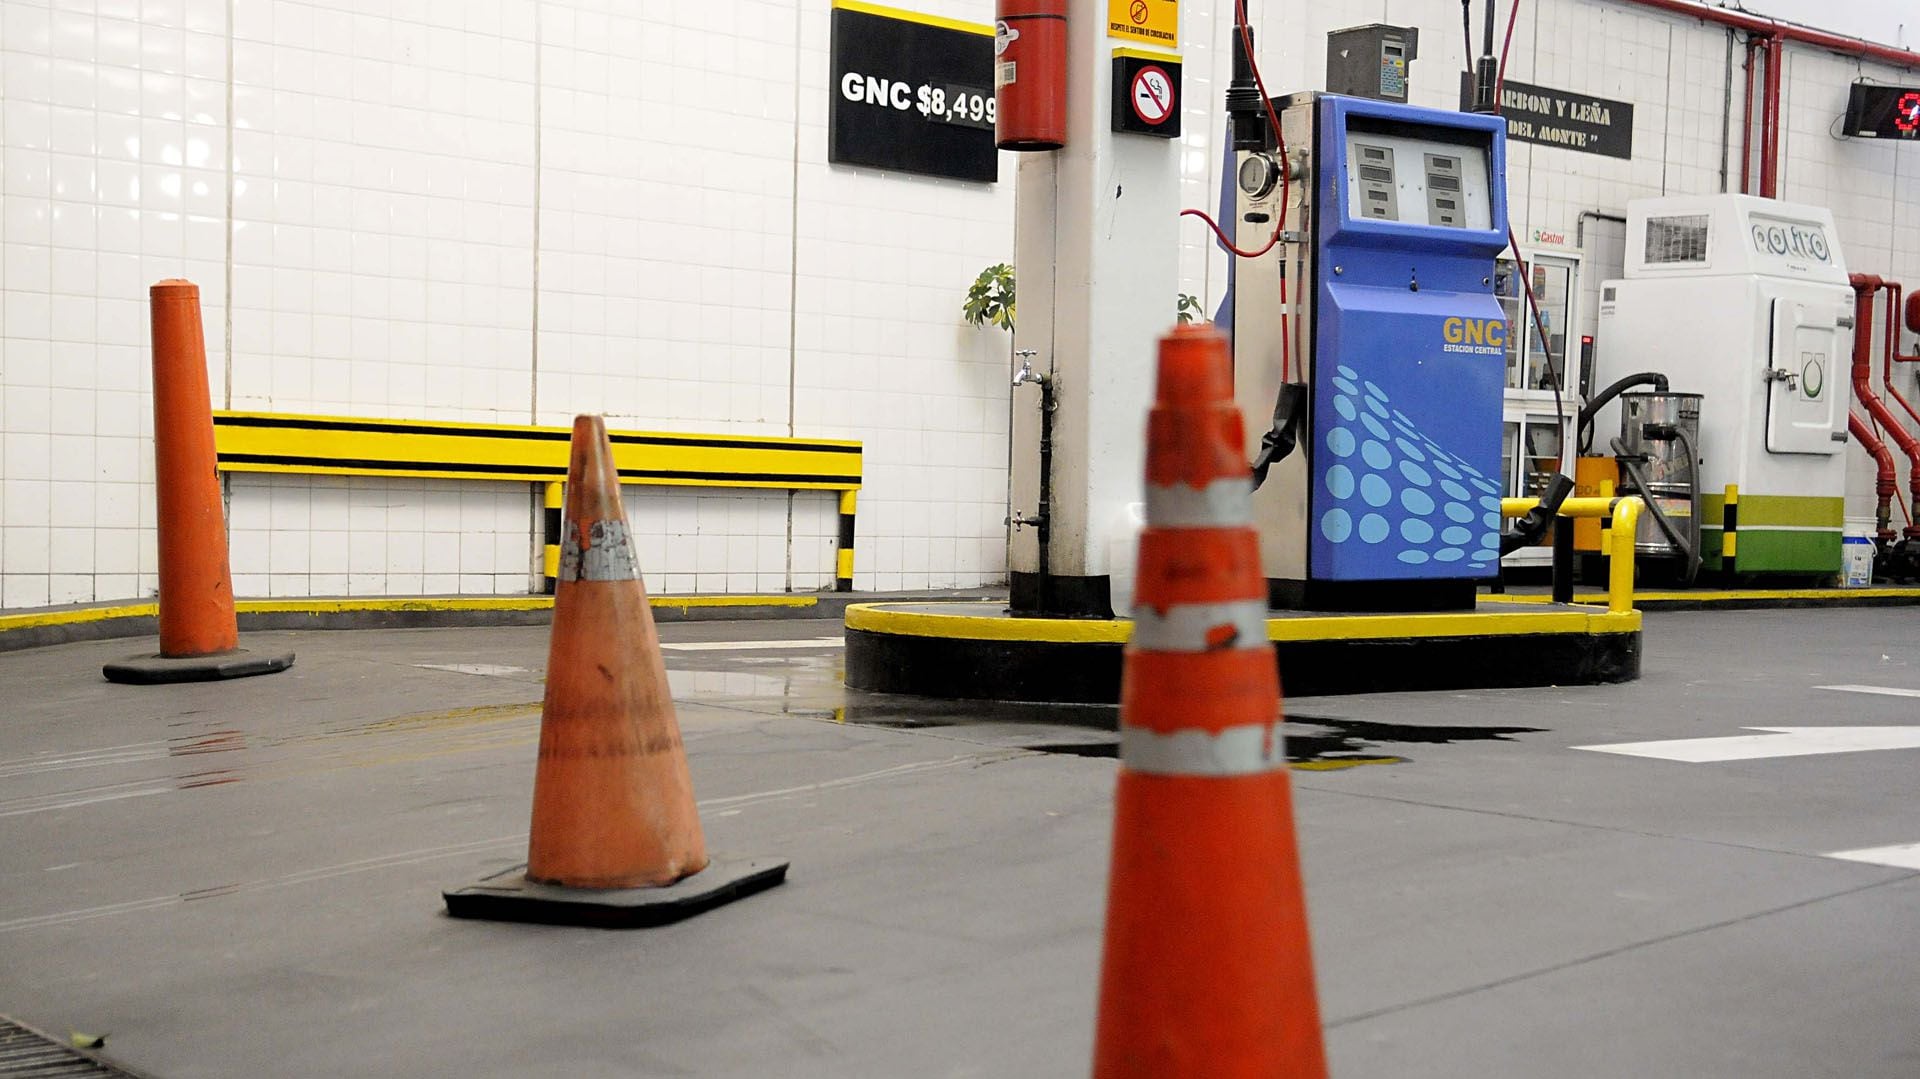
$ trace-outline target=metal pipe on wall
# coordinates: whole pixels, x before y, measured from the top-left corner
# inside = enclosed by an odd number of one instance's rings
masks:
[[[1752,132],[1754,107],[1754,59],[1761,47],[1766,49],[1766,80],[1763,86],[1760,193],[1768,198],[1777,196],[1779,136],[1781,124],[1780,94],[1783,42],[1790,41],[1834,52],[1847,57],[1870,60],[1912,70],[1920,70],[1920,53],[1879,43],[1726,8],[1706,7],[1688,0],[1612,0],[1620,4],[1657,10],[1749,32],[1745,125],[1743,148],[1741,193],[1752,193]]]
[[[1887,310],[1887,327],[1885,333],[1886,378],[1890,381],[1892,363],[1920,363],[1920,353],[1906,355],[1899,352],[1900,321],[1902,308],[1903,286],[1900,282],[1885,279],[1882,286],[1888,293]],[[1916,420],[1920,420],[1920,415],[1916,415]]]
[[[1698,19],[1706,22],[1809,45],[1850,57],[1872,60],[1920,71],[1920,53],[1874,42],[1735,10],[1702,6],[1689,0],[1612,0],[1623,5],[1649,8]]]
[[[1740,193],[1745,194],[1752,192],[1753,142],[1757,56],[1760,46],[1760,37],[1750,35],[1746,40],[1745,82],[1741,152],[1741,168]]]
[[[1920,357],[1901,357],[1898,353],[1899,324],[1897,319],[1898,301],[1902,286],[1898,282],[1883,281],[1881,287],[1889,293],[1887,324],[1883,340],[1882,383],[1884,392],[1901,406],[1916,422],[1920,424],[1920,412],[1897,390],[1892,381],[1893,363],[1902,359],[1913,361]],[[1857,334],[1867,334],[1866,329],[1856,329]]]
[[[1723,66],[1723,105],[1719,176],[1719,190],[1723,193],[1728,191],[1731,138],[1731,112],[1733,88],[1733,55],[1736,32],[1728,28],[1726,32],[1726,44]]]
[[[1849,433],[1876,462],[1876,538],[1883,544],[1892,543],[1894,536],[1891,526],[1891,502],[1896,489],[1896,466],[1891,453],[1884,443],[1858,415],[1849,410]]]
[[[1783,48],[1781,36],[1775,34],[1766,39],[1765,46],[1767,56],[1764,110],[1764,126],[1761,163],[1760,196],[1768,198],[1778,197],[1780,139],[1783,122],[1781,103]]]
[[[1920,439],[1909,432],[1871,387],[1873,336],[1872,332],[1874,302],[1883,282],[1875,275],[1853,274],[1848,277],[1855,292],[1855,326],[1852,380],[1855,396],[1909,459],[1909,487],[1915,506],[1920,507]],[[1920,523],[1910,521],[1905,531],[1908,538],[1920,538]]]

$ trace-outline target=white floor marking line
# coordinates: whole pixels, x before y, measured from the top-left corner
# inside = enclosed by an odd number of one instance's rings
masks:
[[[42,812],[70,809],[106,802],[169,793],[179,788],[177,781],[168,781],[161,785],[131,786],[127,785],[77,792],[60,792],[34,797],[15,799],[0,804],[0,819]]]
[[[1920,842],[1834,852],[1824,855],[1830,858],[1901,868],[1920,870]]]
[[[62,756],[51,755],[0,762],[0,778],[39,773],[167,759],[169,754],[166,742],[154,742],[125,747],[115,747],[98,750],[74,751]]]
[[[713,651],[837,648],[844,646],[844,639],[840,637],[822,637],[809,639],[664,643],[660,646],[665,650],[678,651]]]
[[[1865,727],[1743,727],[1766,734],[1571,747],[1582,750],[1691,763],[1700,763],[1885,750],[1920,748],[1920,726],[1873,726]]]
[[[518,666],[469,663],[454,663],[450,664],[413,664],[417,668],[483,676],[502,676],[523,673],[528,673],[528,668]]]
[[[1914,689],[1865,685],[1845,684],[1819,686],[1813,687],[1822,690],[1901,697],[1920,697],[1920,689]]]

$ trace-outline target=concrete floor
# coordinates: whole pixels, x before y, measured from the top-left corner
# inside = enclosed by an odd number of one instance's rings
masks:
[[[626,933],[451,921],[438,892],[523,859],[546,630],[529,628],[256,634],[255,644],[298,651],[291,673],[219,685],[137,688],[101,682],[98,665],[145,642],[87,642],[0,656],[0,1011],[50,1031],[110,1032],[107,1054],[160,1076],[1027,1076],[1084,1074],[1090,1051],[1113,780],[1109,711],[924,702],[849,693],[838,686],[837,622],[687,623],[662,628],[668,643],[767,642],[762,646],[667,653],[710,843],[718,849],[791,858],[789,884],[674,927]],[[1669,613],[1648,618],[1645,680],[1626,686],[1289,700],[1297,755],[1399,762],[1294,773],[1323,1012],[1337,1076],[1909,1077],[1920,1075],[1920,872],[1823,857],[1840,850],[1920,841],[1920,749],[1689,765],[1573,750],[1573,745],[1740,734],[1743,726],[1915,724],[1920,700],[1814,689],[1847,682],[1920,690],[1912,611]]]

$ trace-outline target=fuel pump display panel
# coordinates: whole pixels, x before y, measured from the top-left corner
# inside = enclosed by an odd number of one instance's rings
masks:
[[[1491,225],[1490,181],[1486,148],[1376,131],[1349,131],[1347,135],[1348,203],[1361,218],[1486,231]]]
[[[1497,119],[1331,96],[1320,99],[1319,140],[1322,213],[1318,216],[1312,382],[1312,425],[1307,566],[1311,579],[1328,582],[1455,580],[1491,576],[1499,556],[1504,355],[1508,324],[1489,283],[1495,256],[1505,247],[1504,146]]]

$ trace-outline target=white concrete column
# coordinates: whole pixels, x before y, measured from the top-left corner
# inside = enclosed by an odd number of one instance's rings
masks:
[[[1111,132],[1113,52],[1140,46],[1108,37],[1105,0],[1077,0],[1069,6],[1068,143],[1057,151],[1022,154],[1016,181],[1017,352],[1031,348],[1033,369],[1052,378],[1051,456],[1045,566],[1041,563],[1039,526],[1014,526],[1008,552],[1016,610],[1027,614],[1106,614],[1110,548],[1127,530],[1127,507],[1143,499],[1144,425],[1151,399],[1156,340],[1176,322],[1178,171],[1176,140]],[[1040,516],[1042,389],[1034,384],[1014,388],[1012,504],[1017,515]]]

